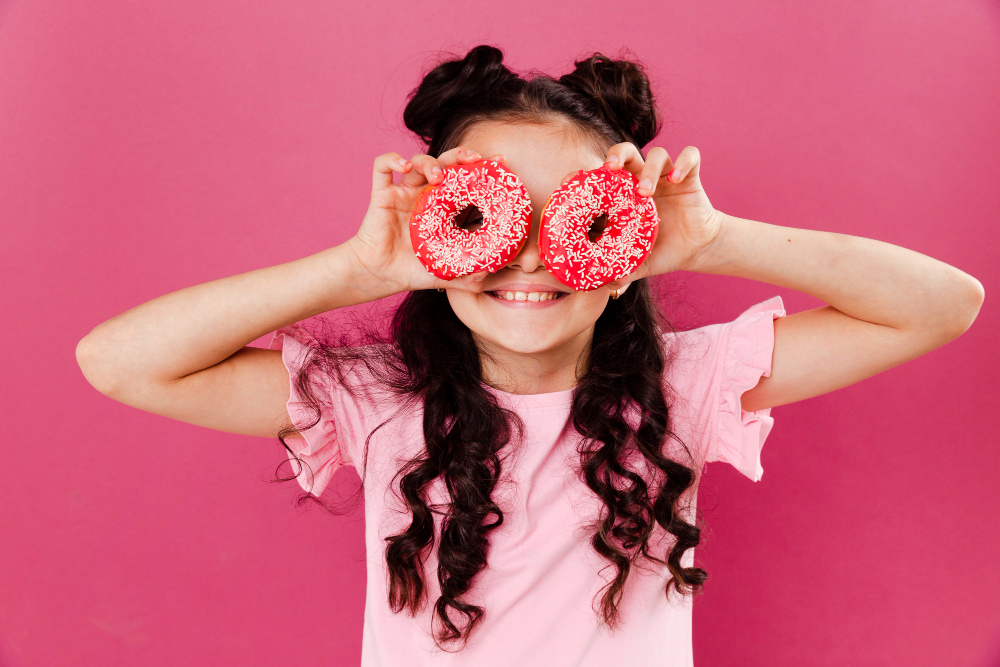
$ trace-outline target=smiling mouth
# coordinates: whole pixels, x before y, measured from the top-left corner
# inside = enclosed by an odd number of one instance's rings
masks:
[[[494,298],[511,301],[543,301],[559,299],[567,296],[568,292],[530,292],[508,291],[487,291],[486,293]]]

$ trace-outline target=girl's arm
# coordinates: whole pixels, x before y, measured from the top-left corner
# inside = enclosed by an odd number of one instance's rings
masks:
[[[917,252],[877,240],[843,234],[786,227],[722,214],[718,237],[685,269],[697,272],[737,276],[802,291],[831,304],[775,319],[775,340],[771,374],[742,395],[742,408],[749,411],[790,403],[845,387],[922,355],[958,337],[972,325],[984,300],[984,288],[978,280],[954,267]]]
[[[398,153],[386,153],[375,159],[371,205],[356,235],[343,244],[294,261],[208,282],[176,291],[146,302],[97,326],[77,344],[76,357],[87,380],[101,392],[124,404],[186,422],[232,433],[273,437],[285,426],[291,426],[286,407],[290,393],[289,376],[279,351],[247,347],[251,342],[269,332],[329,310],[374,300],[402,291],[442,287],[481,291],[484,273],[443,281],[426,271],[412,250],[408,227],[409,215],[420,189],[442,177],[431,169],[482,159],[459,146],[436,159],[422,153],[405,162]],[[400,183],[393,183],[393,172],[402,173]]]
[[[290,422],[286,418],[290,381],[279,351],[248,347],[249,343],[271,331],[328,310],[377,299],[395,292],[387,282],[376,280],[356,261],[351,241],[301,259],[185,288],[148,301],[97,326],[77,346],[77,360],[87,380],[100,392],[127,405],[189,423],[240,434],[273,437]]]
[[[975,319],[985,296],[981,283],[959,269],[912,250],[862,237],[774,225],[726,215],[712,206],[700,180],[701,152],[694,146],[686,146],[674,161],[662,146],[652,147],[644,159],[635,144],[624,142],[609,148],[606,163],[610,169],[625,168],[640,178],[636,192],[654,199],[661,222],[652,251],[632,276],[608,284],[610,290],[626,286],[629,280],[680,270],[736,276],[803,291],[830,304],[776,319],[771,374],[741,396],[742,408],[751,411],[802,400],[847,386],[931,351],[962,334]]]

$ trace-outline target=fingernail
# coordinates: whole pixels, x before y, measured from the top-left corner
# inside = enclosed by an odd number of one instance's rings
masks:
[[[609,155],[606,161],[607,164],[614,164],[618,163],[619,159],[617,155]]]
[[[650,179],[645,178],[640,181],[638,185],[639,189],[650,190],[652,185]]]
[[[435,165],[436,166],[432,166],[431,171],[432,174],[437,174],[441,172],[442,171],[440,167]]]
[[[400,158],[399,161],[400,164],[404,166],[408,163],[406,159]]]

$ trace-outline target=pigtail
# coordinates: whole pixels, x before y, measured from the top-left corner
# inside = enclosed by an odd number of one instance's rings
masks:
[[[513,108],[512,99],[516,97],[525,82],[503,64],[503,52],[491,45],[480,45],[469,51],[464,58],[442,62],[428,72],[418,86],[411,91],[403,115],[404,124],[428,146],[428,154],[436,157],[446,150],[443,146],[451,146],[453,138],[460,136],[471,123],[487,115],[494,115]]]
[[[597,53],[586,59],[575,62],[575,70],[559,78],[559,82],[579,92],[584,98],[589,99],[609,127],[626,141],[630,141],[640,148],[648,144],[659,132],[662,126],[660,113],[655,102],[650,82],[641,64],[630,60],[614,59]]]

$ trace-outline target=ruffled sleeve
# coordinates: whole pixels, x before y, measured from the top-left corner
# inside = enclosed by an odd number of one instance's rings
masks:
[[[729,463],[752,481],[759,481],[763,473],[760,454],[763,444],[774,424],[768,407],[751,412],[741,409],[741,394],[757,385],[761,377],[770,376],[774,345],[774,320],[786,315],[781,296],[775,296],[748,309],[731,322],[720,327],[716,350],[716,368],[717,388],[713,406],[716,413],[709,430],[706,462],[721,461]]]
[[[335,404],[337,393],[331,377],[312,377],[314,395],[322,402],[320,420],[310,428],[302,429],[299,425],[307,425],[315,419],[315,413],[307,410],[295,384],[295,377],[310,350],[310,341],[316,342],[309,332],[297,325],[292,325],[275,330],[267,348],[281,350],[283,362],[289,373],[290,393],[286,407],[293,424],[304,438],[287,438],[287,444],[306,465],[296,479],[304,490],[318,497],[329,483],[334,473],[344,465],[353,465],[337,433]],[[289,452],[294,471],[299,471],[299,465]]]

